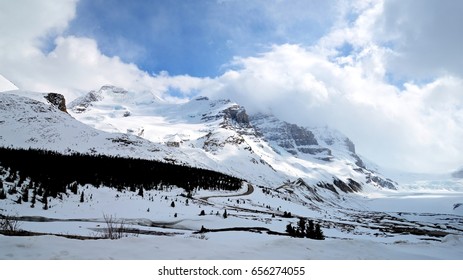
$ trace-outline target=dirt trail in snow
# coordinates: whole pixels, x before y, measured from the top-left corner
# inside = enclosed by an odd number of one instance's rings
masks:
[[[254,187],[250,184],[246,184],[248,185],[248,189],[245,193],[239,194],[221,195],[208,196],[204,197],[200,197],[197,199],[202,200],[207,202],[209,198],[222,198],[233,197],[246,196],[252,194],[254,191]]]

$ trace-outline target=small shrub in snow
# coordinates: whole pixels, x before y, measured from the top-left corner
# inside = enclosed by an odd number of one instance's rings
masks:
[[[10,234],[10,235],[18,232],[21,231],[20,227],[20,223],[18,219],[15,217],[7,215],[3,216],[0,216],[0,230],[6,234]]]
[[[126,231],[127,229],[123,220],[122,219],[119,223],[116,218],[117,217],[115,217],[111,215],[106,215],[104,214],[103,216],[106,224],[106,228],[103,234],[104,239],[105,238],[112,239],[119,239],[125,236],[126,235]]]

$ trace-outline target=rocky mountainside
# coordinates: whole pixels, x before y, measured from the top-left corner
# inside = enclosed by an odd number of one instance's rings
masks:
[[[206,97],[200,97],[184,103],[174,103],[165,101],[150,93],[137,93],[111,86],[105,86],[100,89],[93,91],[69,104],[70,113],[77,119],[100,130],[137,135],[155,143],[168,146],[195,156],[200,161],[211,169],[241,177],[255,184],[273,187],[281,186],[284,182],[300,179],[314,186],[328,184],[337,192],[341,193],[347,190],[359,191],[364,186],[395,189],[395,183],[370,170],[356,153],[354,143],[348,138],[337,131],[326,127],[318,128],[307,128],[285,122],[271,115],[257,114],[249,116],[244,107],[229,100],[211,100]],[[346,188],[352,180],[357,183],[355,188]]]
[[[91,154],[113,155],[157,160],[213,170],[243,179],[255,185],[276,188],[283,186],[292,187],[299,185],[290,182],[302,182],[311,188],[328,190],[338,197],[341,193],[362,191],[366,188],[396,188],[394,182],[369,169],[357,154],[351,140],[339,132],[329,128],[306,128],[280,120],[274,116],[261,114],[249,115],[243,107],[229,100],[211,100],[206,97],[199,97],[189,101],[176,103],[166,101],[149,92],[133,92],[112,86],[104,86],[69,103],[66,109],[64,96],[54,93],[36,93],[16,90],[0,94],[0,113],[2,121],[0,127],[0,145],[4,147],[46,149],[68,154],[75,152]]]

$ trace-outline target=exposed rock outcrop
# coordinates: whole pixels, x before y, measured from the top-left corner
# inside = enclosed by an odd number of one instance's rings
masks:
[[[49,103],[57,108],[61,111],[68,113],[67,111],[65,98],[64,97],[62,94],[54,93],[49,93],[43,97],[49,102]]]
[[[320,146],[313,133],[309,129],[293,124],[278,120],[274,116],[262,114],[252,115],[251,122],[258,134],[263,136],[267,140],[275,143],[289,153],[295,155],[299,153],[315,155],[320,155],[325,158],[331,156],[331,150]]]
[[[237,123],[242,126],[249,127],[250,125],[249,121],[249,117],[244,108],[240,106],[236,105],[228,108],[223,111],[225,119],[230,120]]]

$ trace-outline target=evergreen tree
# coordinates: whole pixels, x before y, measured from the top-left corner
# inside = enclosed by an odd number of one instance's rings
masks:
[[[22,194],[22,198],[23,202],[28,202],[29,200],[29,190],[26,188],[24,188]]]
[[[144,194],[143,187],[140,187],[138,194],[139,196],[144,197]]]
[[[298,237],[304,237],[306,229],[306,221],[305,219],[301,217],[299,220],[298,225]]]
[[[48,210],[48,197],[46,196],[44,196],[43,201],[43,210]]]
[[[173,200],[170,206],[174,208],[175,206],[175,202]]]
[[[12,186],[14,187],[9,188],[8,193],[10,195],[18,194],[17,193],[16,186]]]
[[[36,190],[34,187],[31,200],[31,208],[34,208],[35,207],[36,199],[36,194],[37,196],[36,191]]]
[[[42,196],[43,196],[43,188],[40,186],[39,188],[38,186],[37,195]]]
[[[205,216],[206,215],[204,210],[202,210],[199,215],[201,216]]]
[[[16,171],[11,170],[9,176],[4,180],[11,183],[16,182],[14,181],[18,178],[17,177]]]
[[[73,194],[77,195],[78,189],[78,187],[77,182],[73,182],[75,183],[70,184],[69,188]]]
[[[283,216],[285,218],[292,218],[292,214],[293,213],[289,212],[284,211]]]
[[[314,239],[320,240],[324,240],[325,238],[322,230],[321,229],[319,224],[316,224],[315,229],[314,235]]]
[[[294,237],[295,235],[295,230],[290,223],[286,226],[286,231],[290,236]]]
[[[225,208],[223,215],[224,220],[225,219],[228,218],[227,210]]]
[[[7,197],[5,192],[3,188],[0,188],[0,200],[6,199]]]
[[[57,197],[62,193],[66,193],[68,188],[73,194],[78,194],[78,185],[109,186],[122,191],[127,187],[134,192],[138,191],[135,186],[149,190],[154,187],[158,189],[170,188],[171,185],[186,189],[188,198],[192,197],[192,192],[197,188],[217,190],[215,189],[238,190],[242,184],[242,180],[212,171],[167,163],[138,159],[74,153],[70,155],[62,155],[56,152],[30,149],[26,150],[0,147],[0,157],[7,173],[6,180],[14,183],[20,181],[29,180],[29,184],[35,184],[38,197],[42,197],[44,192],[48,192],[48,196]],[[79,166],[79,172],[75,172],[67,167],[71,165]],[[15,192],[15,186],[3,190]]]
[[[309,220],[306,233],[306,237],[309,238],[313,239],[315,236],[315,229],[314,224],[312,220]]]
[[[80,199],[80,203],[84,203],[85,199],[84,201],[84,191],[82,191],[81,194]]]

